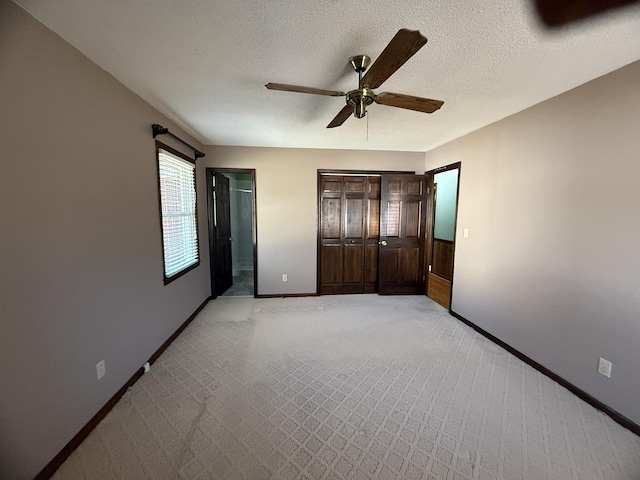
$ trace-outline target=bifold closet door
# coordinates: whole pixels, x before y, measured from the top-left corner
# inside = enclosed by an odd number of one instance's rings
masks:
[[[380,177],[347,176],[327,175],[321,177],[320,185],[319,266],[319,294],[370,293],[377,291],[377,267]]]

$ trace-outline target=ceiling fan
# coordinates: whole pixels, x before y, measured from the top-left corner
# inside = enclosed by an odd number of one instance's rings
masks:
[[[350,63],[359,76],[359,88],[345,93],[341,91],[327,90],[309,87],[276,83],[268,83],[264,86],[268,89],[329,96],[346,96],[346,104],[326,128],[332,128],[342,125],[353,113],[356,118],[363,118],[366,114],[366,107],[373,103],[412,110],[425,113],[433,113],[443,105],[443,101],[402,94],[386,92],[375,94],[373,90],[379,87],[412,56],[427,43],[427,39],[416,30],[401,29],[396,34],[367,72],[371,59],[366,55],[359,55],[350,57]]]

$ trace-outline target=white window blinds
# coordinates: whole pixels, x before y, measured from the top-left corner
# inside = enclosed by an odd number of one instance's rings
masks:
[[[158,161],[164,258],[165,280],[199,262],[197,235],[196,204],[195,175],[195,165],[159,147],[158,152]]]

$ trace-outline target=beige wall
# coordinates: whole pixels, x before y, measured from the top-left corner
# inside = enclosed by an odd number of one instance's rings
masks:
[[[640,253],[640,187],[640,61],[436,149],[426,154],[426,169],[462,161],[452,309],[640,425]],[[614,362],[610,380],[596,371],[599,356]],[[462,238],[463,228],[469,228],[469,238]]]
[[[206,166],[225,168],[256,168],[258,259],[258,294],[316,293],[317,229],[317,169],[365,170],[395,170],[424,173],[424,153],[358,151],[231,147],[211,146],[206,148]],[[282,282],[282,274],[288,274],[288,283]]]
[[[150,125],[157,122],[184,136],[172,123],[14,4],[0,0],[0,137],[2,169],[0,176],[0,316],[0,479],[32,479],[100,409],[191,313],[208,297],[209,285],[207,248],[203,248],[202,266],[164,287],[155,152]],[[201,244],[206,246],[206,209],[201,208]],[[106,360],[106,376],[99,382],[96,377],[96,362]],[[204,185],[202,168],[198,169],[200,190]]]

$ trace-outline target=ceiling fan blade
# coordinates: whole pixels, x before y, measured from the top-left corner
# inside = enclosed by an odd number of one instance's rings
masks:
[[[340,126],[353,114],[353,109],[354,107],[350,105],[346,105],[327,126],[327,128],[332,128]]]
[[[294,92],[312,94],[316,95],[335,96],[344,96],[346,93],[339,91],[329,90],[293,85],[274,83],[267,83],[265,86],[267,89]]]
[[[554,27],[561,26],[568,23],[605,12],[606,10],[613,9],[629,4],[637,2],[639,0],[565,0],[563,3],[556,0],[535,0],[535,5],[539,15],[543,21],[547,26]]]
[[[388,92],[384,92],[375,96],[374,101],[379,104],[417,111],[425,113],[432,113],[438,110],[443,105],[443,101],[407,95]]]
[[[360,83],[360,88],[367,86],[372,89],[376,89],[385,81],[420,49],[427,43],[427,38],[421,35],[419,31],[415,30],[401,29],[396,34],[374,63],[365,74]]]

